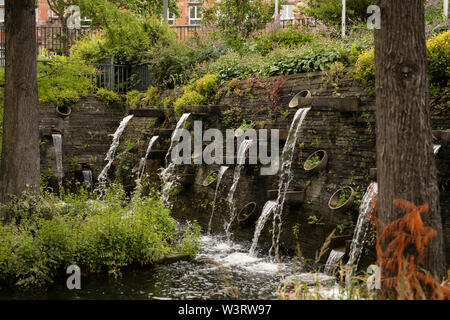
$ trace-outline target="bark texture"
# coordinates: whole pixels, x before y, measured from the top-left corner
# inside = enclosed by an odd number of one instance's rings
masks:
[[[382,223],[386,225],[402,217],[404,213],[393,205],[393,199],[404,199],[418,206],[426,203],[430,205],[429,213],[422,216],[426,225],[436,230],[438,234],[426,249],[425,258],[423,267],[437,277],[445,277],[445,260],[436,165],[433,149],[429,102],[424,15],[424,4],[422,0],[408,0],[400,1],[378,0],[381,11],[381,29],[375,31],[376,91],[376,115],[377,161],[379,190],[378,205],[378,216]]]
[[[37,85],[37,55],[36,32],[35,0],[5,0],[6,57],[4,106],[4,121],[2,154],[0,166],[0,202],[5,203],[9,201],[11,195],[19,196],[26,190],[33,192],[39,192],[40,178],[39,124],[38,94]]]

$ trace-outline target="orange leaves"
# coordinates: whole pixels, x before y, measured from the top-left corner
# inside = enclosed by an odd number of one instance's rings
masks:
[[[408,201],[396,199],[394,202],[394,206],[406,212],[404,216],[385,227],[378,221],[378,227],[377,244],[376,248],[378,257],[378,264],[382,269],[383,282],[386,287],[396,289],[398,299],[426,299],[426,297],[433,299],[450,299],[450,293],[449,288],[441,285],[429,272],[420,270],[416,267],[416,257],[418,263],[422,264],[424,260],[425,248],[430,243],[431,239],[437,236],[437,232],[431,228],[424,225],[421,215],[429,213],[429,205],[416,206]]]

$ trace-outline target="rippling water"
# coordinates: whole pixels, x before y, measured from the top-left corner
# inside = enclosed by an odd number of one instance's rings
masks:
[[[182,261],[167,265],[160,265],[148,271],[132,272],[124,273],[122,278],[116,280],[105,276],[90,276],[86,278],[82,277],[81,290],[68,290],[65,285],[66,278],[57,280],[54,285],[45,290],[20,291],[16,290],[12,292],[0,290],[0,299],[145,299],[267,299],[276,298],[277,288],[282,280],[282,275],[286,277],[292,277],[293,267],[291,263],[276,264],[270,261],[268,257],[255,257],[248,254],[251,243],[245,242],[227,241],[225,235],[213,235],[201,237],[201,250],[194,261]]]

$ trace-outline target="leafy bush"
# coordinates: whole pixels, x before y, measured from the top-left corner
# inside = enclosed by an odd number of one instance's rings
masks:
[[[133,181],[133,175],[132,170],[136,163],[135,159],[134,159],[133,155],[127,152],[125,152],[117,155],[116,159],[119,161],[118,165],[116,168],[115,173],[116,181],[126,186],[129,186]]]
[[[108,106],[112,104],[120,101],[120,98],[118,94],[112,91],[104,89],[105,88],[99,88],[96,93],[96,97],[106,105]]]
[[[141,103],[143,98],[143,94],[140,92],[136,90],[132,90],[132,91],[127,92],[126,97],[126,105],[131,109],[138,109],[141,107]]]
[[[429,68],[429,78],[431,98],[433,99],[432,104],[438,104],[442,108],[448,107],[448,99],[450,96],[450,68],[448,67],[450,64],[450,31],[446,31],[438,35],[427,41],[427,57]],[[371,94],[375,94],[375,69],[374,48],[361,54],[358,59],[355,72],[357,77],[361,82],[365,90]]]
[[[206,103],[207,103],[207,101],[205,97],[199,93],[195,91],[185,91],[183,95],[174,102],[174,110],[177,115],[180,116],[183,114],[183,107],[189,105],[202,105]]]
[[[253,45],[255,51],[263,55],[267,54],[275,48],[285,48],[298,47],[309,43],[313,40],[313,36],[311,34],[300,31],[296,29],[281,29],[274,32],[267,33],[263,34],[256,38]]]
[[[271,21],[274,13],[274,1],[254,0],[255,1],[244,0],[225,0],[206,6],[203,21],[207,24],[212,25],[216,25],[220,31],[224,34],[224,38],[229,44],[237,49],[243,43],[239,40],[243,38],[247,38],[250,34],[264,26],[267,22]]]
[[[446,31],[438,35],[427,41],[428,55],[427,55],[429,70],[430,82],[434,88],[445,88],[450,86],[450,31]]]
[[[194,256],[198,249],[199,228],[197,224],[187,226],[183,231],[176,231],[176,222],[165,208],[160,200],[150,197],[139,198],[135,196],[128,202],[121,186],[114,186],[107,192],[103,201],[87,200],[85,192],[80,195],[65,194],[62,204],[56,196],[47,195],[36,197],[29,196],[25,199],[16,199],[6,209],[10,216],[16,218],[8,225],[0,224],[0,283],[21,286],[41,286],[51,282],[58,274],[62,274],[69,265],[77,264],[85,272],[105,272],[118,276],[122,267],[132,265],[145,265],[155,263],[168,253],[180,251]],[[46,203],[44,211],[41,207],[42,202]],[[41,213],[49,209],[51,214]]]
[[[211,103],[215,95],[219,88],[220,84],[220,77],[216,74],[206,74],[201,78],[190,84],[183,87],[184,94],[174,102],[174,110],[177,115],[181,115],[183,112],[183,107],[189,105],[201,105]]]
[[[206,75],[196,81],[194,85],[194,90],[196,91],[207,98],[211,98],[215,95],[218,90],[220,86],[220,79],[218,75],[216,74],[206,74]]]
[[[43,60],[50,60],[53,62],[38,62],[38,81],[39,103],[53,103],[59,106],[75,104],[81,97],[86,96],[95,89],[94,81],[95,77],[91,77],[95,72],[92,66],[80,64],[82,61],[75,58],[71,58],[60,56],[45,54],[38,59]]]
[[[328,25],[337,25],[341,23],[342,1],[340,0],[310,0],[306,2],[306,6],[303,11],[309,16],[313,17],[320,20]],[[346,3],[347,19],[353,22],[366,21],[368,16],[366,12],[368,7],[374,3],[370,0],[347,0]]]
[[[150,86],[146,92],[144,97],[144,101],[153,105],[156,105],[160,97],[161,93],[161,92],[160,88],[152,86]]]
[[[362,86],[366,91],[369,94],[373,96],[375,95],[375,62],[374,53],[376,52],[372,49],[362,53],[357,60],[355,73],[357,78],[361,81]]]

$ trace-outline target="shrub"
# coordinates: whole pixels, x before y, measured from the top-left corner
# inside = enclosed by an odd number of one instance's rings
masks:
[[[69,265],[77,264],[85,272],[106,272],[116,276],[120,275],[121,268],[125,266],[153,264],[170,252],[181,252],[194,256],[198,249],[199,228],[197,224],[187,226],[184,230],[176,231],[176,222],[160,200],[150,197],[134,197],[128,202],[123,188],[117,185],[109,189],[101,202],[97,200],[88,200],[84,191],[79,195],[63,194],[64,206],[60,203],[58,198],[46,194],[42,197],[28,196],[22,199],[17,199],[5,208],[9,216],[17,218],[7,225],[0,224],[0,285],[41,286],[52,282],[57,275],[62,274]],[[50,210],[51,214],[42,215],[41,202],[47,203],[45,210]]]
[[[340,0],[309,0],[305,9],[304,10],[305,13],[310,16],[318,19],[328,25],[337,25],[341,23],[342,1]],[[372,0],[346,0],[347,15],[347,19],[353,22],[366,21],[367,17],[368,16],[366,12],[368,7],[372,4]]]
[[[126,102],[127,106],[131,109],[138,109],[141,107],[141,103],[143,98],[143,94],[140,92],[136,90],[131,90],[133,91],[129,91],[126,95]]]
[[[126,186],[129,186],[133,181],[133,175],[132,170],[136,163],[136,162],[132,154],[128,153],[129,152],[125,152],[118,155],[117,154],[117,159],[119,162],[118,166],[116,168],[115,173],[116,181]]]
[[[369,94],[373,96],[375,95],[375,62],[374,53],[376,52],[372,49],[362,53],[359,57],[356,63],[356,68],[355,72],[356,76],[361,82],[362,86],[366,91]]]
[[[44,60],[50,60],[53,62],[38,62],[38,81],[39,103],[53,103],[59,106],[75,104],[81,97],[86,96],[95,89],[93,73],[95,72],[92,66],[80,64],[82,61],[74,58],[52,55],[45,54],[38,59]]]
[[[210,98],[214,96],[218,90],[220,85],[220,79],[218,75],[216,74],[206,74],[206,75],[196,81],[194,85],[196,91],[200,94],[208,98]]]
[[[254,45],[254,50],[259,53],[263,55],[267,54],[275,48],[288,48],[301,46],[311,42],[313,39],[313,35],[294,29],[281,29],[274,32],[264,34],[256,38]]]
[[[433,106],[437,104],[440,108],[444,108],[448,107],[448,99],[450,96],[450,68],[448,67],[450,64],[450,31],[446,31],[438,35],[427,41],[427,57],[429,68],[429,74],[430,92]],[[355,73],[357,77],[361,82],[365,90],[370,94],[375,95],[375,66],[374,49],[362,53],[357,60]]]
[[[99,88],[96,93],[96,97],[106,105],[108,106],[112,104],[120,101],[120,98],[118,94],[112,91],[104,89],[105,88]]]
[[[215,95],[219,88],[220,84],[220,77],[216,74],[206,74],[201,78],[190,84],[183,87],[184,94],[174,102],[174,110],[177,115],[182,115],[183,111],[182,107],[189,105],[199,105],[211,103]]]
[[[183,107],[189,105],[202,105],[207,103],[207,99],[202,95],[199,93],[195,91],[191,91],[187,90],[189,91],[185,91],[183,95],[175,101],[174,106],[174,110],[177,115],[181,116],[183,113]]]
[[[152,86],[150,86],[146,92],[144,97],[144,101],[153,105],[156,105],[160,97],[161,93],[161,92],[160,88]]]
[[[438,88],[445,88],[450,86],[450,31],[446,31],[427,41],[428,54],[427,57],[428,61],[430,82],[433,87]]]

